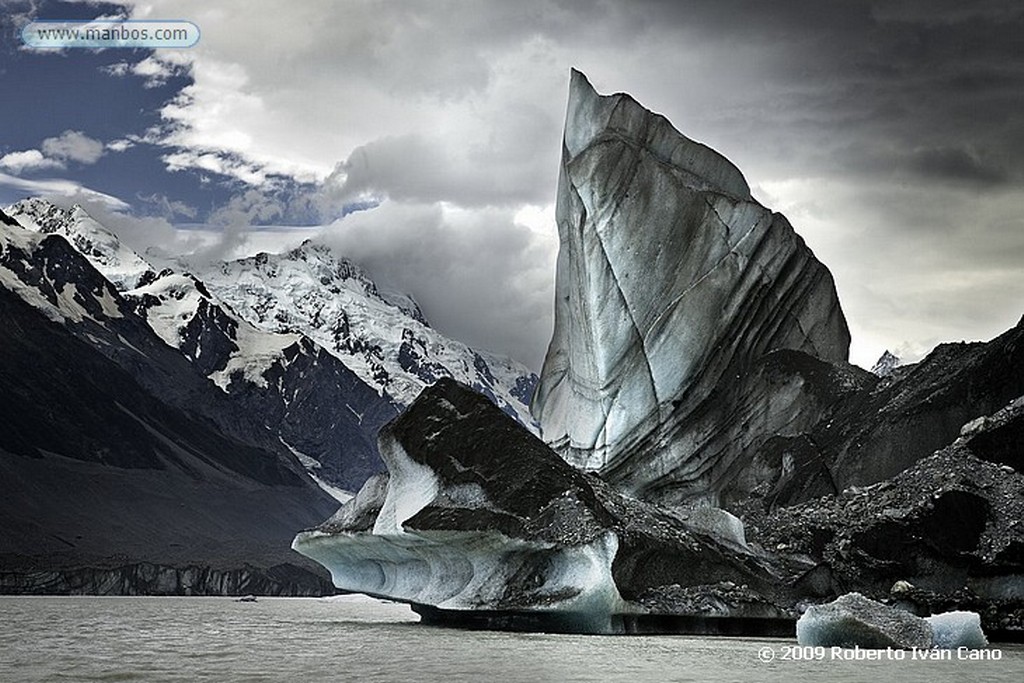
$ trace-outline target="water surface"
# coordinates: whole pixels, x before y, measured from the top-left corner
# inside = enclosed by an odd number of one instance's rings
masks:
[[[264,598],[253,604],[220,598],[0,597],[0,681],[300,681],[407,681],[419,683],[477,681],[488,683],[603,681],[758,681],[791,683],[795,680],[921,682],[950,681],[995,682],[1024,681],[1024,647],[999,645],[1002,661],[911,661],[781,660],[789,641],[675,636],[586,636],[460,631],[420,625],[408,607],[355,596],[334,599]]]

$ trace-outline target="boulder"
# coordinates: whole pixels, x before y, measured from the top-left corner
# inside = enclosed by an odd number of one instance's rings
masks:
[[[1007,630],[1019,635],[1024,628],[1024,527],[1024,476],[1004,462],[1012,452],[1006,434],[1019,433],[1024,420],[1024,400],[1014,400],[1003,409],[965,425],[961,438],[892,478],[870,486],[848,488],[840,493],[778,510],[746,526],[750,539],[780,551],[807,554],[836,585],[872,595],[892,595],[922,614],[966,608],[980,612],[985,630]]]

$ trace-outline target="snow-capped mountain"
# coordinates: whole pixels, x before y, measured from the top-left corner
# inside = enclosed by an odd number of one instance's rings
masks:
[[[207,266],[195,275],[189,273],[189,265],[184,263],[175,271],[159,269],[132,250],[78,206],[64,210],[42,199],[28,199],[10,206],[6,212],[27,229],[64,236],[123,293],[142,302],[153,330],[170,345],[182,349],[194,320],[212,315],[224,315],[223,325],[237,325],[245,340],[226,373],[241,369],[244,377],[258,384],[269,360],[304,334],[321,345],[378,392],[401,405],[408,405],[426,385],[446,376],[475,387],[524,424],[533,425],[528,406],[535,378],[526,367],[511,359],[475,350],[430,328],[414,299],[403,293],[381,290],[358,265],[333,253],[328,246],[308,242],[284,254],[265,254]],[[225,368],[213,381],[226,388]],[[197,348],[193,360],[197,360],[203,349]]]
[[[874,374],[881,377],[887,377],[893,374],[894,370],[901,365],[901,359],[897,356],[886,349],[873,366],[870,371]]]
[[[443,377],[453,378],[487,395],[501,408],[527,426],[533,426],[528,406],[535,378],[526,367],[510,359],[475,350],[458,341],[450,339],[429,326],[412,297],[382,292],[359,266],[334,254],[330,248],[309,241],[284,254],[261,253],[255,256],[223,263],[202,272],[201,277],[214,295],[251,324],[266,331],[284,334],[302,333],[323,346],[383,396],[389,396],[402,405],[409,405],[424,387]]]
[[[284,359],[285,350],[300,341],[299,335],[260,331],[246,323],[212,296],[201,281],[189,273],[165,269],[158,273],[151,263],[121,242],[116,236],[90,217],[80,206],[64,209],[39,199],[29,199],[11,206],[7,212],[29,233],[58,234],[66,238],[129,301],[157,335],[168,345],[179,350],[219,387],[228,394],[231,381],[244,380],[262,387],[268,386],[265,374],[273,364]]]
[[[65,271],[84,261],[105,287],[90,284],[84,288],[78,278],[66,276],[57,296],[40,296],[36,289],[53,289],[45,278],[36,278],[27,286],[22,282],[19,294],[54,321],[80,323],[86,313],[75,288],[101,292],[105,309],[128,319],[132,326],[130,334],[92,315],[99,328],[73,327],[73,332],[129,365],[133,373],[152,379],[153,388],[163,393],[172,392],[176,381],[169,386],[163,383],[169,372],[143,360],[153,354],[143,351],[130,355],[124,350],[158,344],[187,360],[190,371],[212,384],[233,406],[255,419],[274,441],[271,447],[289,459],[297,459],[320,485],[334,495],[337,488],[351,490],[382,467],[376,447],[376,430],[397,414],[397,406],[366,385],[340,361],[300,334],[279,334],[254,328],[211,295],[201,280],[188,273],[166,269],[159,272],[78,207],[66,210],[40,200],[28,200],[12,207],[5,240],[25,245],[21,252],[32,251],[33,244],[62,245],[79,258],[64,258],[58,268]],[[218,406],[211,417],[233,423]],[[3,278],[9,289],[14,289],[18,278]],[[108,269],[120,287],[103,278]]]
[[[76,205],[70,209],[63,209],[45,200],[33,198],[20,201],[4,210],[23,227],[45,234],[59,234],[67,239],[111,282],[120,290],[132,289],[140,284],[148,274],[153,275],[153,266],[130,248],[125,245],[112,233],[96,221],[83,209]]]
[[[179,351],[163,342],[132,305],[63,235],[28,230],[0,211],[0,481],[4,481],[0,502],[1,592],[56,592],[218,594],[237,592],[292,592],[320,594],[324,583],[286,549],[296,528],[309,527],[338,506],[309,477],[257,411],[215,386]]]
[[[123,294],[136,303],[136,310],[143,314],[156,334],[168,345],[178,349],[221,389],[229,393],[232,382],[245,381],[261,387],[268,387],[267,372],[274,364],[284,361],[287,349],[300,342],[300,335],[270,333],[256,329],[222,306],[208,291],[203,283],[191,274],[165,270],[150,281]]]
[[[46,234],[24,229],[8,216],[0,214],[4,220],[0,226],[0,286],[13,293],[45,315],[50,321],[62,323],[80,323],[86,320],[102,325],[106,320],[124,318],[124,304],[113,285],[82,267],[82,261],[69,256],[69,252],[77,253],[66,240],[52,238]]]
[[[50,235],[61,235],[105,278],[106,287],[90,283],[91,298],[85,300],[72,279],[45,295],[15,277],[4,277],[0,283],[45,312],[51,320],[78,322],[92,310],[131,318],[188,360],[192,368],[249,413],[258,416],[266,429],[325,487],[353,490],[381,466],[376,447],[376,431],[417,395],[420,388],[440,377],[454,377],[478,388],[509,413],[529,425],[528,403],[535,377],[515,361],[477,352],[430,329],[411,296],[380,291],[358,266],[333,254],[327,247],[307,244],[286,254],[266,254],[212,266],[198,277],[186,267],[160,269],[125,245],[78,206],[65,210],[41,199],[28,199],[9,207],[3,239],[23,251],[32,251]],[[155,374],[136,354],[124,355],[137,372]],[[106,342],[107,353],[114,353],[119,344]]]

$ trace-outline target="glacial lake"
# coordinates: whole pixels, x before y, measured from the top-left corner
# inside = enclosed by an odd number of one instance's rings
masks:
[[[897,660],[868,661],[831,658],[801,660],[794,641],[677,636],[584,636],[460,631],[420,625],[409,608],[356,596],[336,598],[261,598],[256,603],[239,603],[227,598],[14,597],[0,597],[0,681],[173,681],[424,682],[483,681],[487,683],[527,682],[756,681],[791,683],[795,680],[928,682],[945,681],[997,682],[1024,681],[1024,646],[996,644],[1002,658],[997,661],[958,660],[955,652],[945,661]]]

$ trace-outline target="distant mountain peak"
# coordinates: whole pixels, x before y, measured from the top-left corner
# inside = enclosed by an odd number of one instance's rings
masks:
[[[515,361],[475,351],[464,344],[448,338],[429,326],[415,300],[409,295],[379,287],[363,268],[337,253],[328,245],[308,240],[292,250],[276,254],[267,252],[218,264],[199,274],[214,296],[255,327],[275,333],[299,333],[309,337],[339,359],[377,391],[407,406],[423,388],[442,378],[454,378],[480,390],[526,425],[533,425],[527,406],[534,381],[532,372]]]
[[[121,291],[132,289],[138,286],[143,279],[152,277],[155,269],[148,261],[126,245],[112,232],[93,218],[84,208],[77,204],[68,209],[64,209],[46,200],[38,198],[28,198],[12,205],[5,211],[24,228],[46,234],[61,234],[109,280]]]
[[[123,317],[125,303],[113,286],[87,262],[65,236],[58,234],[46,234],[24,228],[20,223],[4,221],[0,227],[0,288],[8,290],[35,308],[52,321],[60,323],[80,323],[87,319],[101,324],[103,320]]]
[[[4,211],[13,218],[22,217],[34,223],[39,232],[51,233],[72,218],[72,211],[64,209],[46,200],[35,197],[31,197],[19,201],[9,207]],[[19,224],[28,227],[25,223],[19,220]]]
[[[901,364],[901,359],[897,356],[886,349],[873,366],[870,371],[874,374],[880,377],[885,377],[890,376],[895,369]]]

